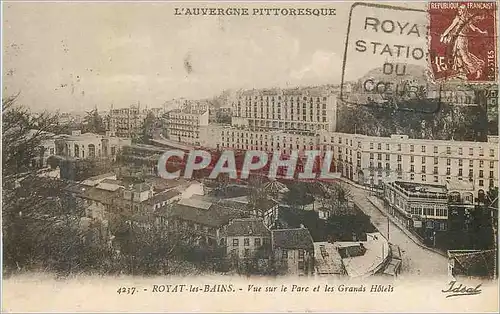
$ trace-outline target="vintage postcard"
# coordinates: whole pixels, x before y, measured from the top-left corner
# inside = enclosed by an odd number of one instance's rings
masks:
[[[90,1],[2,1],[2,312],[283,312],[498,312],[498,196],[499,174],[498,109],[498,1],[286,2],[242,2]]]

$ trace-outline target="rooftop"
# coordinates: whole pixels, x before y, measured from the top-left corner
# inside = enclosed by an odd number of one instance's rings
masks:
[[[181,194],[182,193],[176,190],[168,190],[170,191],[163,192],[156,194],[151,198],[146,201],[146,203],[153,205],[159,203],[170,200],[171,199]]]
[[[293,229],[288,229],[272,230],[272,239],[273,247],[278,247],[286,249],[295,249],[314,250],[313,240],[310,233],[308,229],[304,228],[297,228]]]
[[[124,185],[122,181],[109,179],[105,179],[99,183],[96,187],[99,189],[111,191],[115,191],[123,187]]]
[[[449,182],[448,180],[446,186],[449,191],[454,191],[452,190],[459,191],[472,191],[474,190],[474,186],[472,182],[469,182],[465,180],[450,180]]]
[[[344,246],[338,248],[339,255],[343,258],[348,258],[362,256],[365,254],[366,250],[363,244],[361,243],[353,243],[352,245]]]
[[[175,218],[195,223],[212,227],[220,227],[228,223],[232,220],[237,218],[241,218],[245,217],[243,212],[224,207],[214,204],[208,209],[204,209],[191,206],[188,206],[177,203],[170,206],[164,210],[159,212],[158,215],[164,216],[168,218]]]
[[[96,185],[96,181],[98,181],[97,183],[102,181],[105,179],[116,179],[116,174],[112,173],[106,173],[104,174],[103,174],[87,178],[88,179],[83,180],[82,184],[90,186],[92,186]]]
[[[122,185],[124,184],[123,181],[119,180],[111,179],[105,179],[100,183],[114,184],[118,185]]]
[[[135,192],[139,193],[151,190],[151,185],[144,183],[138,183],[140,184],[135,184],[132,189],[133,192]]]
[[[396,185],[409,192],[435,193],[447,193],[447,188],[443,185],[418,183],[412,182],[394,181],[393,184]]]
[[[226,236],[270,236],[270,230],[267,229],[261,219],[253,218],[244,218],[240,219],[235,219],[229,224],[225,233]]]
[[[375,232],[376,233],[367,233],[367,241],[349,242],[335,242],[334,244],[338,249],[363,244],[363,246],[366,250],[363,255],[353,256],[347,257],[342,259],[344,267],[349,277],[363,277],[375,274],[383,265],[383,261],[389,256],[389,245],[386,239],[379,233]]]
[[[210,202],[209,202],[199,199],[188,198],[184,198],[179,201],[178,204],[187,207],[191,207],[199,209],[208,210],[214,204]]]
[[[104,204],[111,204],[113,203],[113,199],[119,196],[118,192],[101,189],[100,189],[96,187],[90,187],[83,191],[82,192],[81,196],[86,199],[88,199]]]
[[[336,248],[333,244],[326,242],[314,242],[314,256],[315,260],[316,270],[318,274],[342,274],[343,272],[342,259]]]
[[[495,258],[496,250],[448,250],[448,258],[454,260],[453,275],[456,276],[485,277],[489,277],[493,276],[493,271],[495,263]]]

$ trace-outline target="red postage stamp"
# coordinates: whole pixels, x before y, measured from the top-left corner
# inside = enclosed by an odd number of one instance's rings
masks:
[[[496,16],[496,2],[430,2],[428,10],[429,16],[429,60],[433,76],[436,81],[451,79],[459,79],[470,82],[497,82],[497,39]]]

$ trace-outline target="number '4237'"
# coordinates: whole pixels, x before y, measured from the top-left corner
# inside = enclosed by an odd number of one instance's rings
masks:
[[[117,293],[120,294],[134,294],[136,292],[136,288],[134,287],[120,287],[119,289],[118,287]]]

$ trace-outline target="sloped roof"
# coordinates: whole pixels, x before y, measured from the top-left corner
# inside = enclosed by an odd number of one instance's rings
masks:
[[[112,204],[114,198],[120,197],[119,196],[118,192],[105,190],[100,189],[95,187],[92,187],[82,191],[81,196],[84,198],[88,199],[105,204]]]
[[[246,217],[245,216],[244,212],[238,211],[225,207],[220,206],[217,204],[212,204],[209,209],[203,209],[184,205],[177,203],[163,210],[158,212],[158,215],[164,216],[168,218],[175,218],[213,227],[219,227],[228,223],[233,219]]]
[[[313,242],[311,235],[308,229],[304,228],[298,228],[294,229],[288,229],[272,230],[272,237],[273,247],[278,247],[286,249],[299,249],[312,250],[314,249]]]
[[[218,203],[223,206],[232,208],[245,211],[250,211],[254,210],[265,212],[279,204],[273,200],[265,199],[259,199],[255,204],[255,209],[253,206],[248,200],[244,201],[239,198],[233,198],[229,199],[221,199]]]
[[[338,248],[340,256],[343,258],[355,257],[364,255],[366,251],[366,248],[365,248],[360,245],[354,245],[350,246],[346,246]]]
[[[153,204],[160,203],[164,201],[167,201],[171,199],[176,196],[177,196],[181,194],[179,191],[175,190],[170,190],[165,192],[159,193],[155,195],[151,198],[146,201],[145,203],[153,205]]]
[[[273,193],[283,193],[289,190],[285,184],[279,182],[279,181],[274,180],[267,183],[264,188],[267,191]]]
[[[119,185],[123,185],[124,183],[120,180],[108,179],[104,179],[104,180],[100,182],[102,183],[113,184]]]
[[[139,183],[134,185],[132,190],[135,192],[142,192],[149,191],[151,189],[151,185],[144,183]]]
[[[123,182],[118,180],[106,179],[105,179],[99,183],[96,187],[100,189],[111,191],[115,191],[123,187]]]
[[[483,251],[475,251],[465,252],[449,253],[449,257],[453,258],[461,269],[464,275],[473,276],[484,276],[493,274],[494,267],[495,261],[494,262],[496,251],[494,250],[487,250]]]
[[[343,272],[342,259],[336,248],[333,244],[326,242],[314,242],[314,251],[315,263],[316,269],[319,274],[342,274]]]
[[[266,227],[261,219],[253,218],[245,218],[241,219],[235,219],[231,221],[226,230],[224,234],[227,236],[270,236],[270,230],[266,228]]]
[[[182,199],[177,203],[180,205],[188,207],[191,207],[199,209],[208,210],[212,205],[212,203],[199,199],[185,198],[187,199]]]

